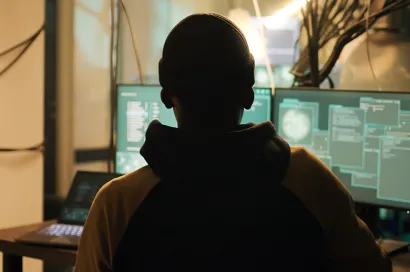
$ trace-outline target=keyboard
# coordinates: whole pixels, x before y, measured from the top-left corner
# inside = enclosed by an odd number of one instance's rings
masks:
[[[53,224],[44,229],[40,230],[38,233],[43,235],[50,236],[69,236],[80,237],[82,233],[83,229],[83,226],[72,225],[62,224]]]

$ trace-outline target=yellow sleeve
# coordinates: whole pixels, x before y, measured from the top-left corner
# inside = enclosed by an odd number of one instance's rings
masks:
[[[76,260],[75,272],[107,272],[111,271],[111,255],[110,251],[112,250],[112,238],[110,239],[110,223],[107,216],[107,203],[108,199],[107,195],[109,190],[109,185],[107,184],[98,192],[88,215],[81,238]]]
[[[333,271],[338,272],[360,272],[364,271],[381,272],[388,272],[392,271],[392,266],[390,261],[378,245],[368,227],[355,215],[354,204],[351,196],[347,189],[330,170],[317,158],[312,154],[303,148],[292,148],[292,152],[290,165],[287,176],[285,177],[284,184],[289,189],[300,199],[305,206],[316,218],[322,227],[325,237],[327,255],[332,264]]]
[[[155,175],[149,167],[144,167],[134,172],[111,181],[102,187],[95,197],[85,224],[84,228],[80,241],[74,272],[107,272],[112,271],[112,260],[116,250],[128,226],[129,220],[151,190],[159,182],[159,178]]]
[[[392,271],[392,265],[389,259],[379,246],[373,235],[364,222],[355,214],[354,203],[350,195],[347,191],[340,191],[339,201],[335,219],[330,229],[327,233],[327,251],[330,258],[335,263],[335,267],[334,271],[347,272],[373,271],[388,272]]]

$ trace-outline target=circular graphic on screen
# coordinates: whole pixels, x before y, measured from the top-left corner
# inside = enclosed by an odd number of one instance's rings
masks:
[[[306,113],[297,110],[291,109],[286,112],[283,117],[282,124],[282,129],[286,139],[297,142],[301,141],[306,138],[309,134],[311,130],[311,121],[309,117]]]

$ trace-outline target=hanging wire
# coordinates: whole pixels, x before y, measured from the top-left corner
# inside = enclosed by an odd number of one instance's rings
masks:
[[[320,8],[317,0],[310,0],[302,11],[303,19],[302,21],[303,27],[308,35],[309,45],[303,48],[299,59],[292,68],[291,72],[295,77],[295,82],[299,85],[319,87],[319,84],[327,78],[337,61],[344,47],[350,42],[364,33],[381,17],[410,5],[410,0],[387,0],[381,9],[372,13],[367,12],[371,8],[360,0],[326,0]],[[311,60],[316,60],[316,54],[333,39],[337,39],[331,54],[319,71],[318,75],[318,79],[315,71],[312,67]],[[317,20],[312,17],[318,18]]]
[[[133,48],[138,70],[138,74],[140,79],[141,86],[145,84],[145,80],[143,76],[142,70],[142,66],[141,62],[137,48],[137,41],[135,32],[129,15],[127,7],[124,1],[125,0],[120,0],[123,8],[126,19],[129,29],[132,39]]]
[[[369,25],[369,19],[372,5],[371,0],[368,0],[367,6],[366,19],[366,53],[369,65],[372,75],[373,78],[376,84],[379,91],[382,91],[382,88],[380,83],[376,75],[374,68],[373,63],[371,59],[370,48],[370,44]]]

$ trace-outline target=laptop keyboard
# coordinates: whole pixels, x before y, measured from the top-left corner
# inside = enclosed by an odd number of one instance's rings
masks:
[[[72,225],[62,224],[54,224],[52,225],[39,231],[40,234],[50,236],[71,236],[80,237],[82,233],[83,229],[83,226]]]

